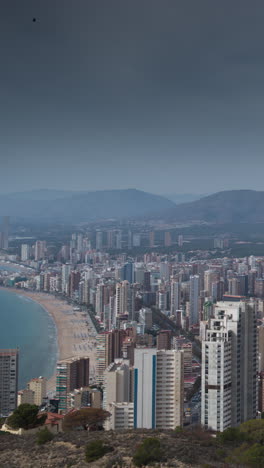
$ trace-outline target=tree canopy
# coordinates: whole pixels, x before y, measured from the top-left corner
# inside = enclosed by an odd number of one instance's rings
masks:
[[[91,429],[98,430],[102,426],[104,422],[110,415],[110,413],[104,410],[96,408],[83,408],[81,409],[72,411],[65,415],[63,422],[63,430],[66,431],[77,429],[78,427],[82,427],[85,430],[93,430]]]
[[[7,423],[11,428],[16,429],[22,428],[26,430],[39,426],[44,424],[47,414],[39,415],[39,409],[37,405],[33,405],[26,403],[20,405],[12,414],[8,419]]]

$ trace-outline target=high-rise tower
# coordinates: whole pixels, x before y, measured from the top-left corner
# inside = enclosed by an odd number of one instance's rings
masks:
[[[6,417],[13,411],[16,409],[17,403],[18,379],[18,350],[14,349],[5,349],[0,351],[0,416]]]
[[[223,302],[218,302],[215,307],[215,317],[210,319],[205,341],[202,344],[202,424],[206,427],[221,431],[229,427],[235,427],[243,422],[256,417],[257,354],[256,345],[256,319],[254,303],[246,301],[233,303]]]

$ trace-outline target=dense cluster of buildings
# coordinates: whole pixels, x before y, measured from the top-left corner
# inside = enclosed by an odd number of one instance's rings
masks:
[[[201,377],[200,420],[204,427],[219,431],[256,417],[264,411],[264,258],[260,257],[206,259],[200,260],[193,258],[187,262],[181,253],[164,255],[155,252],[142,254],[133,257],[128,254],[112,253],[111,249],[121,249],[123,240],[120,230],[98,231],[91,237],[82,234],[73,234],[69,243],[61,248],[56,259],[51,262],[48,244],[44,240],[36,241],[34,245],[22,244],[20,261],[33,269],[20,279],[9,273],[2,275],[1,280],[4,285],[56,294],[80,304],[97,321],[96,374],[92,382],[89,373],[89,356],[68,359],[57,363],[56,397],[59,411],[65,414],[73,408],[85,406],[103,407],[112,415],[106,423],[106,429],[153,428],[172,429],[185,423],[190,399],[194,392],[199,392],[195,386]],[[36,401],[37,392],[31,380],[26,389],[19,393],[20,401]],[[141,237],[135,233],[127,238],[132,247],[141,243]],[[226,248],[226,240],[216,238],[216,248]],[[147,233],[149,244],[155,246],[155,236],[153,232]],[[172,242],[170,233],[166,232],[164,242],[168,247]],[[0,385],[0,412],[4,413],[1,392]],[[176,242],[182,245],[184,239],[180,235]],[[11,382],[10,369],[5,378]]]

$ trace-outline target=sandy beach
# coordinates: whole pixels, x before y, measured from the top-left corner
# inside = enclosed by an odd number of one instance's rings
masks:
[[[52,317],[56,325],[58,345],[58,360],[73,357],[90,357],[90,377],[93,377],[95,373],[96,355],[96,331],[89,316],[82,311],[74,310],[74,306],[49,294],[10,288],[2,288],[16,294],[25,296],[35,301],[43,307]],[[54,372],[53,377],[49,379],[48,386],[48,391],[51,392],[55,391],[55,387],[56,381]]]

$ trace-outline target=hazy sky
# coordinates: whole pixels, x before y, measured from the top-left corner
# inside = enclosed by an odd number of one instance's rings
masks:
[[[264,0],[0,0],[0,192],[38,188],[80,189],[87,190],[134,187],[155,193],[202,193],[235,188],[248,188],[263,189],[264,153]],[[33,17],[39,18],[40,22],[32,22]]]

